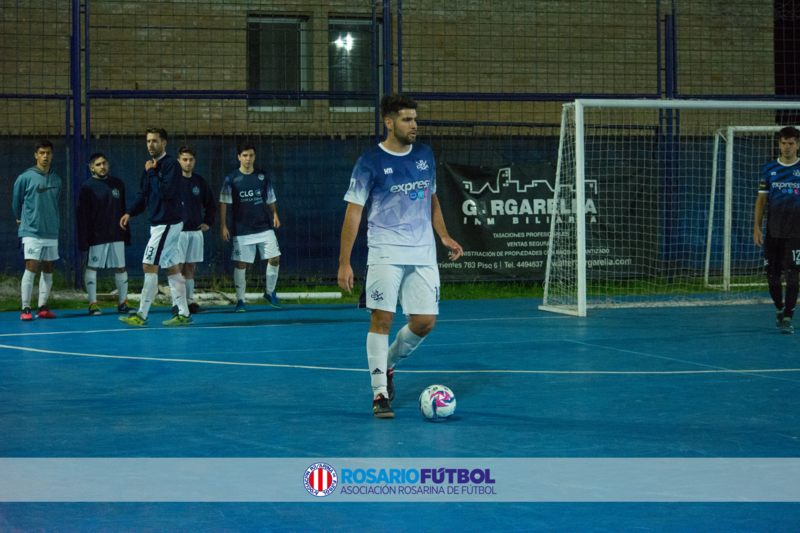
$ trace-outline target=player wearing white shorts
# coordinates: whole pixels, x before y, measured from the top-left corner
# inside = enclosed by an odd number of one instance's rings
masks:
[[[40,266],[42,271],[40,278],[38,307],[36,317],[52,319],[56,316],[46,307],[51,288],[55,261],[59,259],[58,248],[58,238],[60,226],[59,201],[62,182],[61,178],[50,169],[53,158],[53,144],[47,140],[41,140],[34,145],[34,156],[37,164],[24,172],[16,179],[13,191],[12,208],[19,227],[18,232],[24,252],[25,268],[21,284],[22,313],[21,320],[26,321],[33,320],[30,304],[34,278]]]
[[[414,144],[416,137],[416,102],[406,95],[386,95],[381,102],[381,113],[388,133],[386,140],[359,158],[354,169],[345,199],[348,205],[342,230],[338,277],[339,286],[350,294],[354,279],[350,256],[358,232],[364,204],[371,200],[368,218],[368,270],[366,284],[367,307],[372,311],[367,343],[367,354],[373,393],[373,413],[378,418],[394,418],[390,402],[394,397],[393,373],[395,364],[415,350],[434,327],[438,310],[440,286],[433,229],[438,234],[444,246],[450,250],[450,260],[457,260],[463,253],[461,246],[448,235],[436,194],[435,162],[431,148],[422,144]],[[410,321],[398,333],[394,342],[389,347],[389,333],[398,301]]]
[[[98,152],[89,156],[89,166],[92,176],[82,184],[76,211],[78,243],[82,258],[82,262],[86,264],[84,279],[89,301],[89,316],[95,316],[103,314],[97,302],[97,272],[99,268],[113,268],[115,272],[115,281],[118,294],[118,314],[134,314],[135,310],[127,305],[128,276],[125,265],[125,246],[131,245],[130,229],[122,229],[118,222],[126,211],[126,199],[124,182],[109,174],[110,165],[104,154]]]
[[[184,211],[183,230],[180,235],[178,252],[182,276],[185,281],[187,302],[189,311],[192,315],[207,312],[197,304],[193,302],[194,288],[194,277],[197,263],[204,260],[204,233],[213,224],[216,211],[216,201],[208,183],[199,175],[192,172],[196,162],[194,147],[184,145],[178,151],[178,161],[182,170],[181,188],[184,200]],[[177,303],[173,301],[173,315],[178,315],[178,308]]]
[[[166,270],[173,299],[179,307],[179,314],[162,323],[166,326],[177,326],[193,324],[193,320],[189,312],[186,297],[185,283],[180,271],[180,263],[178,253],[179,238],[183,227],[183,198],[180,186],[181,168],[176,159],[166,153],[167,133],[164,129],[149,128],[147,132],[147,148],[151,158],[145,164],[145,170],[140,181],[140,190],[133,205],[120,220],[119,224],[123,229],[127,229],[130,218],[146,211],[150,225],[150,238],[145,250],[143,261],[144,280],[139,309],[135,315],[128,317],[120,317],[120,321],[128,325],[146,326],[149,310],[158,290],[158,267]]]
[[[253,263],[257,250],[262,260],[267,259],[265,300],[273,307],[280,308],[281,304],[275,292],[279,271],[280,252],[274,230],[280,227],[280,221],[276,209],[276,200],[271,181],[265,171],[254,168],[255,148],[252,144],[246,142],[238,147],[240,167],[225,178],[220,195],[220,219],[222,239],[227,242],[233,239],[234,280],[237,302],[235,312],[245,312],[246,266]],[[230,231],[226,223],[227,205],[232,205],[232,223]]]

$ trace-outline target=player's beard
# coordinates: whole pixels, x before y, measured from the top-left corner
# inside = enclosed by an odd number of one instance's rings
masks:
[[[416,134],[414,135],[414,139],[411,138],[411,134],[409,133],[408,135],[404,136],[395,135],[396,139],[402,144],[406,146],[413,144]]]

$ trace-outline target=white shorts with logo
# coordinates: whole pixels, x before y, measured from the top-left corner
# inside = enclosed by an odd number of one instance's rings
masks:
[[[204,250],[204,236],[201,230],[195,231],[182,231],[179,240],[179,263],[192,263],[203,262]]]
[[[252,240],[250,235],[233,237],[233,250],[232,259],[236,261],[252,264],[255,259],[256,250],[258,250],[261,259],[264,260],[280,256],[280,251],[278,245],[277,239],[273,230],[269,230],[263,233],[263,241],[256,243],[241,244],[241,240],[247,242]]]
[[[88,255],[88,266],[94,268],[121,268],[125,267],[125,246],[123,241],[115,241],[117,242],[107,243],[91,246]]]
[[[24,256],[25,260],[47,261],[54,261],[59,259],[58,248],[58,243],[57,239],[42,239],[34,237],[23,237],[22,242],[24,249]]]
[[[144,264],[157,265],[165,269],[180,263],[179,250],[179,241],[183,226],[182,221],[181,223],[170,225],[163,225],[151,226],[150,231],[150,238],[145,250],[143,261]]]
[[[405,315],[438,315],[440,288],[438,265],[390,265],[378,264],[368,266],[366,285],[367,309],[380,310],[395,313],[398,301]]]

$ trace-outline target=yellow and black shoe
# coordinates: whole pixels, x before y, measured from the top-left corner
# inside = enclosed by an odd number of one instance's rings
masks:
[[[381,392],[373,401],[373,413],[376,418],[394,418],[394,412],[391,407],[388,399]]]

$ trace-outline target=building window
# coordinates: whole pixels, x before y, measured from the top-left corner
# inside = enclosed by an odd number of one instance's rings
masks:
[[[308,90],[309,56],[307,48],[307,19],[298,17],[264,16],[250,15],[248,19],[247,44],[247,88],[252,91],[295,91]],[[248,98],[248,109],[263,111],[283,111],[303,107],[307,101],[298,98],[294,99],[259,98]]]
[[[367,92],[376,90],[373,59],[373,28],[371,19],[344,19],[330,18],[329,23],[329,91],[348,91]],[[332,111],[374,111],[375,99],[330,99],[329,104]],[[382,55],[382,24],[378,21],[377,36],[378,54],[379,62]],[[378,65],[378,90],[380,94],[383,75],[383,65]]]

